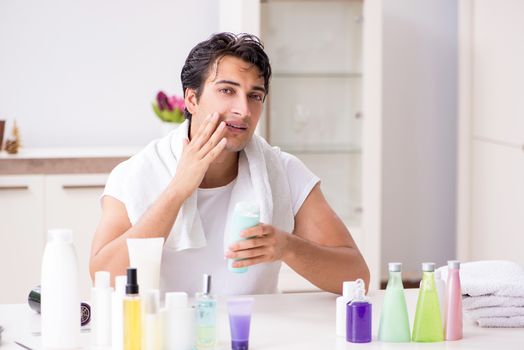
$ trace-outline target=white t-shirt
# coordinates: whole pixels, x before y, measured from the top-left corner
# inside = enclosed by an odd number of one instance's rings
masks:
[[[197,206],[202,222],[207,243],[205,247],[196,249],[188,249],[176,252],[168,249],[163,250],[161,270],[161,292],[183,291],[191,295],[202,290],[202,275],[206,273],[212,275],[212,293],[223,295],[258,294],[277,292],[278,275],[280,263],[264,263],[249,267],[247,273],[233,273],[228,270],[223,247],[225,227],[231,193],[236,180],[235,180],[225,186],[216,188],[206,189],[199,188],[197,195]],[[298,158],[285,152],[280,152],[289,185],[292,203],[293,215],[296,215],[305,200],[313,188],[321,180],[310,171]]]
[[[262,264],[249,267],[247,273],[233,273],[228,270],[223,248],[224,232],[229,201],[235,180],[226,186],[208,189],[198,189],[197,205],[202,221],[207,243],[206,247],[198,249],[189,249],[178,252],[164,250],[162,261],[162,291],[185,291],[191,295],[202,289],[202,274],[207,273],[212,275],[212,289],[214,294],[229,295],[275,293],[278,280],[278,269],[268,269]],[[282,152],[281,154],[290,189],[293,213],[295,216],[308,195],[319,179],[295,156]]]

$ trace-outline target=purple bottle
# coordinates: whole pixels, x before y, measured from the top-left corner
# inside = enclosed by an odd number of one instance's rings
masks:
[[[372,338],[372,305],[364,298],[365,290],[365,285],[362,279],[358,279],[354,298],[351,302],[347,304],[346,311],[347,322],[346,331],[346,341],[354,343],[362,343],[371,342]]]

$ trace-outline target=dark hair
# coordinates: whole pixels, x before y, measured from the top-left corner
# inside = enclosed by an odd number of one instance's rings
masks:
[[[212,65],[220,58],[226,56],[234,56],[254,65],[260,70],[264,79],[264,85],[267,95],[271,73],[271,69],[268,56],[264,51],[264,47],[259,38],[253,35],[243,33],[236,35],[232,33],[225,32],[212,35],[209,39],[198,44],[191,50],[186,60],[181,72],[181,79],[184,96],[187,88],[195,89],[197,100],[202,92],[202,88]],[[191,119],[191,114],[185,107],[184,115],[187,119]]]

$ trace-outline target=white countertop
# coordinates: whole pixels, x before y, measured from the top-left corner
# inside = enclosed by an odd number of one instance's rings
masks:
[[[0,159],[41,159],[64,158],[86,158],[129,157],[137,153],[137,152],[144,147],[88,147],[66,148],[26,148],[22,147],[17,154],[11,155],[4,151],[0,151]]]
[[[271,349],[276,350],[321,350],[332,349],[339,350],[360,348],[375,349],[524,349],[524,329],[493,329],[481,328],[466,319],[464,325],[464,339],[458,341],[434,343],[383,343],[376,340],[383,294],[382,290],[369,295],[373,305],[373,342],[364,344],[347,343],[344,338],[335,336],[335,295],[323,292],[315,293],[280,294],[255,296],[255,305],[251,327],[250,349],[255,350]],[[28,339],[27,344],[33,343],[38,344],[40,338],[29,334],[33,331],[39,331],[39,315],[31,311],[27,305],[0,305],[0,323],[5,329],[1,349],[23,349],[12,342],[18,339]],[[218,317],[219,349],[229,349],[229,326],[224,302],[219,302]],[[417,289],[408,289],[406,293],[411,325],[416,305]],[[82,333],[83,344],[89,344],[89,333]]]

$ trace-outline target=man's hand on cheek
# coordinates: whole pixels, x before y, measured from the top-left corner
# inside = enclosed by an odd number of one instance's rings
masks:
[[[227,141],[224,136],[225,132],[225,122],[219,122],[219,117],[218,113],[213,113],[207,116],[191,140],[184,140],[184,144],[181,158],[177,166],[177,170],[174,178],[172,184],[178,188],[178,191],[188,197],[196,190],[202,181],[210,165],[226,147]]]
[[[265,262],[272,262],[278,260],[282,260],[288,250],[289,234],[286,233],[270,225],[260,224],[241,233],[241,237],[248,239],[231,244],[225,258],[236,259],[242,259],[233,263],[233,267],[246,267]]]

